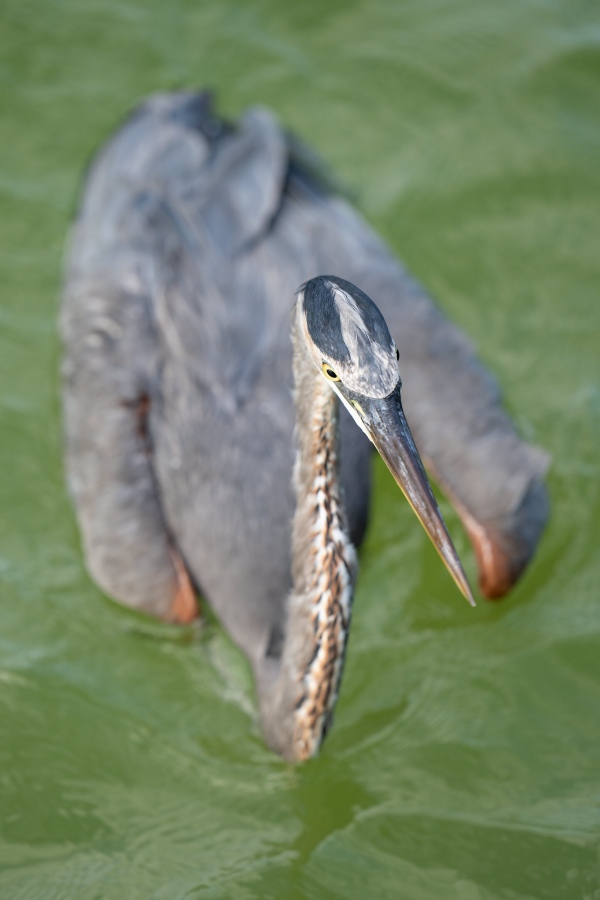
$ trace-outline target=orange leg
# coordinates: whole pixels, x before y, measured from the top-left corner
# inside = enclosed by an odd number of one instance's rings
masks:
[[[182,559],[175,549],[170,548],[171,556],[177,577],[178,588],[168,615],[168,621],[178,624],[188,624],[201,615],[201,609],[193,586]]]

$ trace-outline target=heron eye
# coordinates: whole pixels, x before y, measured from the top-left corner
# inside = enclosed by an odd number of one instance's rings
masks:
[[[336,373],[327,363],[323,363],[322,368],[323,373],[328,379],[336,382],[340,382],[340,378]]]
[[[396,346],[396,357],[397,361],[399,361],[400,355],[399,350]]]

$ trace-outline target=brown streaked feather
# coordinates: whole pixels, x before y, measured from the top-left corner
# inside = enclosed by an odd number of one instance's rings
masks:
[[[293,741],[299,760],[316,755],[331,722],[341,680],[345,647],[349,630],[356,563],[355,550],[349,538],[340,492],[337,450],[337,397],[319,376],[315,376],[318,386],[315,394],[314,415],[310,431],[312,438],[310,452],[314,460],[312,488],[306,502],[314,512],[310,535],[307,590],[307,598],[311,606],[310,617],[313,628],[314,650],[298,682],[294,721]]]

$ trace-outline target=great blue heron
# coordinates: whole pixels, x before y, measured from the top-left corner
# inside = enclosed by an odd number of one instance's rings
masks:
[[[106,145],[91,167],[72,238],[62,314],[67,467],[91,575],[108,594],[126,604],[170,621],[187,622],[196,614],[195,589],[209,599],[221,622],[250,660],[255,675],[263,728],[268,744],[290,760],[314,755],[330,722],[342,668],[355,569],[353,545],[360,544],[368,517],[370,436],[394,472],[465,594],[468,589],[400,411],[396,346],[405,372],[407,414],[422,454],[461,516],[476,551],[482,593],[498,597],[514,583],[532,554],[547,517],[543,453],[521,442],[501,406],[498,389],[464,336],[448,322],[351,206],[322,182],[309,156],[264,109],[249,111],[235,127],[215,117],[208,94],[157,95],[144,103]],[[339,413],[341,494],[337,488],[335,393],[345,402]],[[292,401],[292,355],[297,383]],[[375,299],[382,314],[354,283]],[[291,478],[297,453],[295,491]]]

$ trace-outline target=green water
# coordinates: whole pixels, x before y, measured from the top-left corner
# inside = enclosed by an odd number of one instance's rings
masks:
[[[279,0],[171,0],[3,0],[0,12],[0,897],[50,900],[136,898],[407,898],[411,900],[527,900],[600,898],[600,248],[600,5],[578,0],[370,0],[283,3]],[[83,164],[134,101],[153,89],[208,84],[218,88],[222,108],[232,115],[254,102],[267,104],[326,156],[370,220],[473,338],[504,387],[507,404],[525,436],[551,451],[552,520],[532,570],[508,601],[467,608],[381,466],[377,467],[373,524],[365,547],[346,674],[335,727],[320,759],[294,770],[266,752],[257,729],[251,681],[244,661],[214,622],[201,634],[162,626],[123,611],[103,598],[84,573],[75,525],[62,480],[56,315],[63,245]],[[472,574],[474,562],[455,517],[448,518]]]

